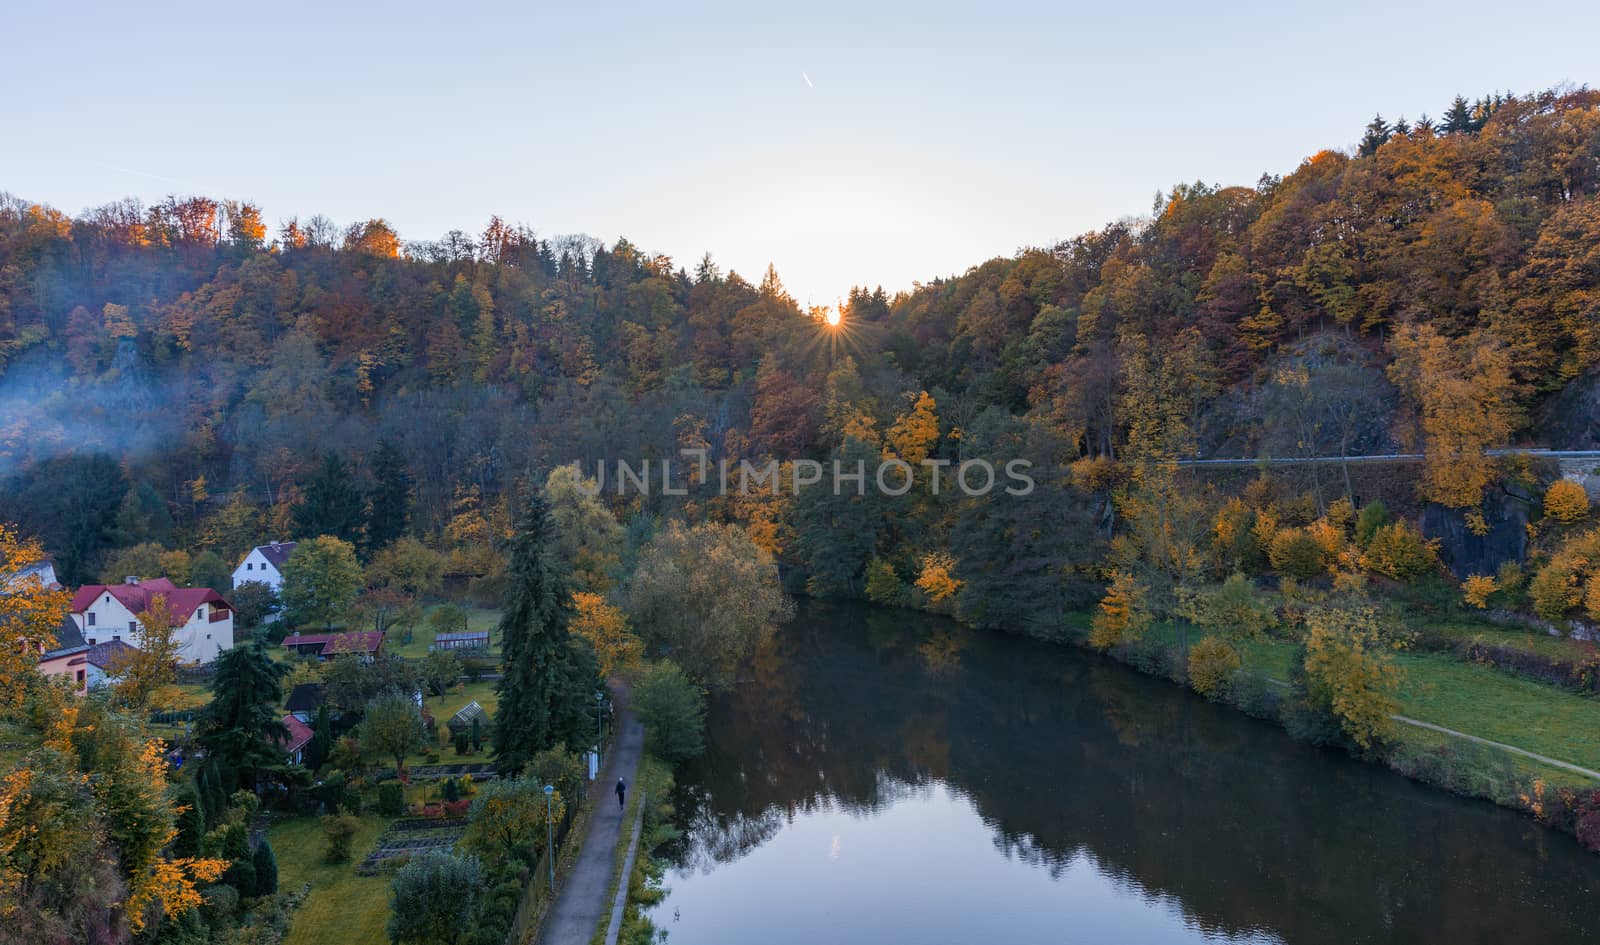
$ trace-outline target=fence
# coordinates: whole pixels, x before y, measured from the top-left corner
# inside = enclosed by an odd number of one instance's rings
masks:
[[[546,852],[541,854],[531,874],[506,937],[506,945],[523,945],[535,927],[537,921],[542,914],[544,905],[552,898],[550,857],[552,853],[558,857],[571,828],[577,807],[569,803],[557,823],[553,848],[547,848]]]

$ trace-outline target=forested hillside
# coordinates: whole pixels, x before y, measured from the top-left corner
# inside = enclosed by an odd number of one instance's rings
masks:
[[[117,548],[146,542],[233,557],[261,539],[307,537],[336,482],[368,506],[339,528],[370,549],[405,531],[450,552],[458,575],[483,580],[495,567],[469,554],[474,541],[507,527],[509,502],[564,462],[671,457],[683,446],[707,446],[716,459],[1025,457],[1035,462],[1041,489],[1009,502],[914,490],[904,497],[719,497],[703,482],[686,497],[610,497],[624,522],[671,508],[742,523],[818,594],[914,593],[955,608],[975,622],[1048,628],[1097,592],[1123,508],[1111,501],[1143,464],[1192,455],[1356,454],[1408,446],[1429,452],[1415,496],[1470,513],[1499,475],[1483,448],[1547,440],[1535,417],[1563,389],[1581,390],[1600,353],[1600,93],[1583,90],[1455,102],[1441,123],[1374,123],[1356,148],[1324,151],[1253,186],[1180,185],[1161,197],[1154,213],[898,293],[853,291],[836,328],[789,297],[774,270],[753,281],[704,259],[687,266],[619,239],[549,238],[493,218],[481,233],[407,244],[381,219],[341,228],[320,217],[270,227],[254,205],[193,196],[101,206],[75,217],[16,197],[0,201],[0,512],[43,540],[71,582],[94,578]],[[1332,474],[1309,495],[1278,495],[1284,523],[1317,518],[1351,483]],[[384,487],[415,498],[404,521],[375,522],[395,504],[369,500]]]

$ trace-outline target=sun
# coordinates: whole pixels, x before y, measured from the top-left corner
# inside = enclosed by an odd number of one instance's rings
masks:
[[[826,311],[824,318],[825,322],[831,327],[836,327],[840,325],[842,320],[842,314],[838,308],[831,308]]]

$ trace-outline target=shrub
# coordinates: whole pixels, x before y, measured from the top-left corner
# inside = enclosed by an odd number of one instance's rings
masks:
[[[1328,566],[1326,549],[1316,537],[1304,529],[1294,528],[1279,530],[1271,540],[1268,555],[1273,568],[1279,572],[1298,579],[1311,578],[1326,571]]]
[[[453,747],[456,755],[464,755],[468,753],[470,749],[470,736],[465,730],[455,733],[453,740]]]
[[[1557,556],[1538,571],[1529,583],[1529,593],[1535,612],[1544,619],[1553,621],[1561,619],[1567,611],[1581,600],[1581,583],[1570,562],[1563,556]]]
[[[1188,672],[1191,686],[1197,692],[1208,697],[1220,694],[1232,676],[1241,666],[1240,656],[1231,645],[1217,637],[1206,637],[1193,646],[1189,651]]]
[[[460,793],[458,785],[454,778],[446,778],[442,783],[442,787],[441,791],[443,799],[447,802],[453,802],[460,799]]]
[[[1150,624],[1150,617],[1144,606],[1144,589],[1130,573],[1118,570],[1112,573],[1112,581],[1092,618],[1090,640],[1092,647],[1102,650],[1141,639]]]
[[[255,888],[257,896],[268,896],[276,893],[278,889],[278,867],[274,852],[268,840],[263,837],[256,849],[252,859],[255,869]]]
[[[1197,620],[1202,626],[1220,631],[1234,639],[1251,639],[1262,635],[1276,624],[1276,615],[1270,603],[1258,596],[1248,578],[1235,572],[1221,586],[1202,596]]]
[[[1358,546],[1365,548],[1379,528],[1389,523],[1389,516],[1385,507],[1381,501],[1376,501],[1363,506],[1356,522],[1355,531],[1355,536]]]
[[[1546,491],[1543,502],[1544,514],[1563,523],[1574,523],[1584,518],[1589,514],[1590,502],[1586,491],[1579,482],[1563,478],[1552,483]]]
[[[379,785],[378,790],[377,810],[380,815],[391,817],[400,817],[404,812],[404,786],[397,781],[386,781]]]
[[[563,798],[573,798],[574,802],[581,805],[584,798],[587,781],[587,765],[579,755],[559,744],[554,748],[535,754],[528,764],[528,776],[541,785],[553,785]]]
[[[891,564],[886,559],[874,558],[867,564],[865,591],[868,599],[881,605],[894,606],[904,606],[907,602],[907,592]]]
[[[360,821],[355,817],[348,815],[327,815],[322,818],[323,833],[327,844],[326,851],[326,861],[331,864],[345,863],[351,859],[351,850],[355,834],[360,830]]]
[[[392,885],[392,911],[387,928],[391,942],[457,942],[470,928],[477,910],[477,902],[482,882],[482,870],[477,857],[432,851],[415,856],[395,874]]]
[[[1483,575],[1474,574],[1469,576],[1461,586],[1465,602],[1471,606],[1482,609],[1487,607],[1488,599],[1498,588],[1495,578]]]
[[[1378,528],[1373,535],[1362,558],[1362,564],[1370,571],[1382,574],[1402,583],[1410,583],[1436,568],[1436,556],[1434,543],[1426,541],[1419,531],[1403,522],[1395,522]]]
[[[704,697],[677,665],[669,661],[661,661],[651,666],[634,686],[631,697],[633,706],[645,726],[647,742],[650,751],[673,765],[699,754],[704,750]]]

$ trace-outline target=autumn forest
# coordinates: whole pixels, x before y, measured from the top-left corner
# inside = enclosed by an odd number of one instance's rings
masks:
[[[944,615],[967,626],[1096,651],[1321,744],[1531,816],[1600,854],[1600,792],[1593,702],[1600,690],[1600,527],[1590,506],[1600,459],[1561,463],[1536,451],[1600,450],[1600,91],[1569,89],[1455,99],[1433,121],[1384,120],[1249,186],[1182,183],[1160,192],[1149,213],[894,292],[863,285],[832,306],[805,307],[784,288],[779,259],[762,274],[658,255],[628,240],[549,235],[495,216],[479,231],[408,242],[383,218],[341,225],[320,216],[275,222],[249,200],[193,195],[60,212],[45,194],[0,195],[0,521],[50,557],[68,588],[161,568],[225,590],[241,557],[267,540],[339,539],[360,561],[356,602],[321,622],[387,629],[422,620],[418,605],[512,609],[538,560],[525,510],[551,505],[590,652],[573,664],[573,717],[551,709],[551,732],[595,728],[589,680],[645,653],[672,652],[700,690],[727,691],[734,670],[713,641],[676,628],[670,561],[715,561],[724,589],[778,624],[794,610],[785,597],[856,600]],[[727,492],[679,457],[703,449],[712,464],[905,462],[920,488]],[[1024,495],[968,495],[950,480],[964,461],[1024,459],[1038,487]],[[675,490],[583,492],[584,477],[615,461],[674,461]],[[1506,763],[1438,747],[1443,730],[1518,749]],[[222,868],[202,857],[163,908],[180,912]],[[557,738],[494,750],[525,763]],[[430,576],[426,590],[406,583],[401,551]],[[155,770],[155,757],[128,756],[118,771]],[[619,642],[624,614],[644,640]],[[770,566],[782,587],[756,591]]]

